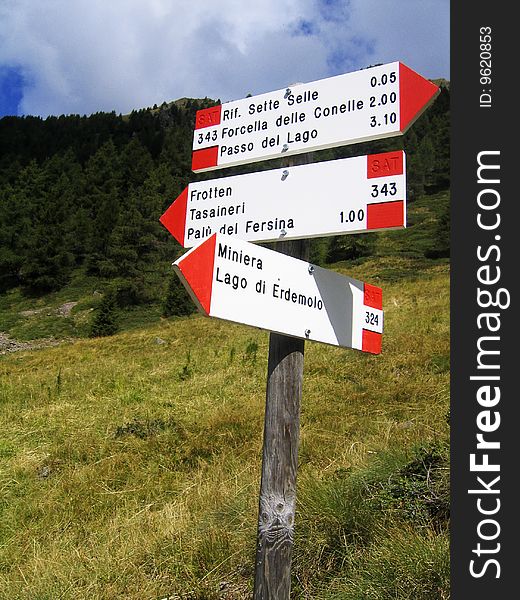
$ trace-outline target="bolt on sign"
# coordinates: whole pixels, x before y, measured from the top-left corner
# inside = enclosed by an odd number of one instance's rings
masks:
[[[215,233],[235,236],[246,241],[263,242],[285,239],[300,239],[406,227],[406,173],[405,154],[402,150],[332,161],[322,162],[205,181],[190,183],[160,218],[161,222],[183,247],[189,248]]]
[[[173,266],[199,309],[204,315],[248,325],[290,336],[363,351],[376,354],[380,354],[383,325],[382,292],[380,288],[251,243],[220,234],[214,234],[179,258]]]
[[[291,87],[227,103],[198,111],[196,116],[192,158],[192,171],[200,172],[305,152],[400,135],[404,133],[431,103],[441,89],[399,61],[387,64]]]

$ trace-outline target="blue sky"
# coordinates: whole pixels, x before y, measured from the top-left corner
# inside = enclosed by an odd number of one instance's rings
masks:
[[[23,96],[23,89],[24,83],[22,73],[20,69],[16,67],[0,66],[0,116],[3,114],[17,114],[18,107]]]
[[[291,83],[312,81],[377,64],[399,60],[426,77],[449,79],[449,0],[256,0],[247,4],[241,0],[199,0],[195,3],[183,0],[53,0],[0,0],[0,115],[34,115],[89,114],[99,111],[114,111],[119,114],[183,97],[206,97],[228,101],[281,88]]]

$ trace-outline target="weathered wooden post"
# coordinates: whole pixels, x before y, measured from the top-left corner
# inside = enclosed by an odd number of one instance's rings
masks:
[[[262,469],[259,504],[258,532],[255,574],[255,600],[279,599],[289,599],[291,579],[291,566],[296,498],[296,482],[298,458],[300,403],[302,392],[305,341],[271,332],[270,336]],[[285,248],[276,248],[281,252],[304,259],[305,248],[299,249],[293,246],[308,246],[308,243],[284,242]]]
[[[254,600],[286,600],[290,597],[292,550],[293,550],[300,419],[300,406],[302,394],[305,340],[270,332],[269,348],[261,481],[260,487],[254,593]],[[309,240],[303,239],[276,243],[276,250],[286,255],[305,260],[309,259]],[[308,164],[310,155],[305,154],[298,157],[298,164]],[[289,158],[288,167],[294,166],[297,158]]]

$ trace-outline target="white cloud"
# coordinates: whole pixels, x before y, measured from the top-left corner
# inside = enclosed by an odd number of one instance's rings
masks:
[[[191,2],[184,0],[93,0],[2,0],[0,11],[0,64],[20,68],[26,80],[20,113],[44,115],[109,111],[124,112],[185,96],[218,98],[225,101],[273,90],[297,81],[310,81],[378,62],[399,59],[417,69],[426,65],[433,76],[447,76],[448,72],[432,73],[447,66],[447,10],[439,10],[440,5],[450,5],[444,0],[258,0],[248,3],[238,0],[218,0]],[[405,55],[415,53],[417,59],[412,65]],[[429,25],[434,19],[442,35]]]
[[[364,32],[365,36],[372,38],[375,42],[375,49],[378,58],[377,62],[388,62],[399,60],[420,73],[430,78],[449,77],[449,0],[401,0],[397,3],[390,0],[369,1],[357,0],[356,9],[352,14],[351,26],[355,30]],[[379,10],[374,9],[378,4]]]

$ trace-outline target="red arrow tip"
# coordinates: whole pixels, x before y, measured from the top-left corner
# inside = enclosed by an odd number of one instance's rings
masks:
[[[439,87],[426,79],[402,63],[399,63],[400,108],[400,130],[403,134],[407,128],[418,118],[440,91]]]
[[[175,264],[176,269],[184,283],[189,289],[195,297],[202,310],[209,316],[210,313],[214,265],[216,241],[216,234],[214,234],[178,260]]]
[[[159,219],[162,224],[173,236],[184,248],[184,241],[186,217],[188,193],[188,188],[187,186]]]

